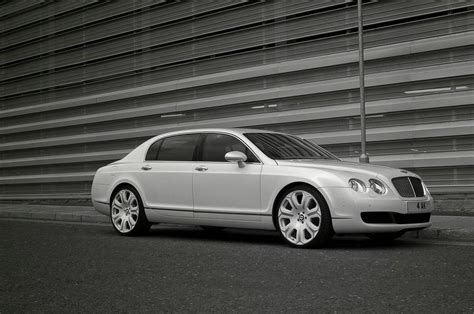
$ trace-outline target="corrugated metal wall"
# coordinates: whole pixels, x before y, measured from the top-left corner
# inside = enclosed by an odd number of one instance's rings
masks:
[[[142,141],[159,133],[179,129],[201,127],[255,127],[297,134],[321,144],[341,157],[356,161],[359,154],[357,20],[356,1],[339,0],[327,1],[97,1],[79,0],[37,1],[18,0],[1,2],[0,14],[0,200],[88,198],[92,177],[98,167],[120,158]],[[436,194],[452,195],[467,194],[474,190],[474,1],[448,0],[380,0],[365,2],[368,148],[372,162],[411,169],[420,174]]]

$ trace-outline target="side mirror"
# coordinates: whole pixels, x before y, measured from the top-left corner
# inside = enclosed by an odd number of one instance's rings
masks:
[[[239,168],[243,168],[245,165],[245,163],[243,163],[247,160],[247,156],[243,153],[239,151],[232,151],[225,154],[225,159],[230,162],[237,162],[239,167]]]

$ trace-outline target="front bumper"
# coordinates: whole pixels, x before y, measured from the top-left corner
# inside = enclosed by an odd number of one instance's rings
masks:
[[[430,226],[429,218],[425,219],[427,215],[422,215],[424,219],[410,219],[416,217],[411,215],[430,214],[433,209],[433,201],[430,195],[420,198],[412,198],[408,199],[402,198],[392,192],[382,196],[376,194],[372,192],[363,193],[354,191],[350,188],[323,188],[321,191],[327,202],[331,212],[333,228],[335,232],[339,234],[354,233],[368,233],[395,232],[405,230],[423,229]],[[367,219],[367,215],[362,219],[362,213],[367,213],[372,217],[377,217],[378,213],[382,216],[386,215],[392,218],[379,220],[373,219]],[[417,203],[424,204],[422,209],[416,209]],[[414,203],[409,206],[408,203]]]

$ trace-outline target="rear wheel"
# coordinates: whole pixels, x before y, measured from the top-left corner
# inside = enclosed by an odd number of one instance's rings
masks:
[[[333,234],[331,216],[328,208],[323,198],[317,191],[310,187],[302,185],[291,188],[286,191],[278,201],[276,213],[277,227],[280,234],[287,243],[294,247],[302,248],[311,247],[321,247],[329,241]]]
[[[394,240],[402,236],[405,232],[406,231],[399,231],[399,232],[379,233],[374,233],[366,234],[367,237],[375,241],[384,242],[389,242]]]
[[[111,213],[110,215],[112,224],[115,230],[124,235],[138,235],[148,231],[151,225],[148,221],[145,214],[142,202],[137,191],[132,186],[125,186],[114,192],[111,205]]]

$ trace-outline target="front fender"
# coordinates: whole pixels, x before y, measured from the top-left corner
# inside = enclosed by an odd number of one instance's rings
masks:
[[[325,199],[328,204],[330,211],[332,207],[331,204],[332,197],[326,194],[325,187],[335,187],[340,188],[347,187],[347,181],[345,176],[338,176],[336,173],[318,169],[299,168],[293,167],[271,166],[265,165],[262,170],[261,183],[261,190],[262,199],[261,199],[263,211],[267,215],[272,214],[274,204],[280,192],[287,187],[296,183],[307,184],[317,189]]]

